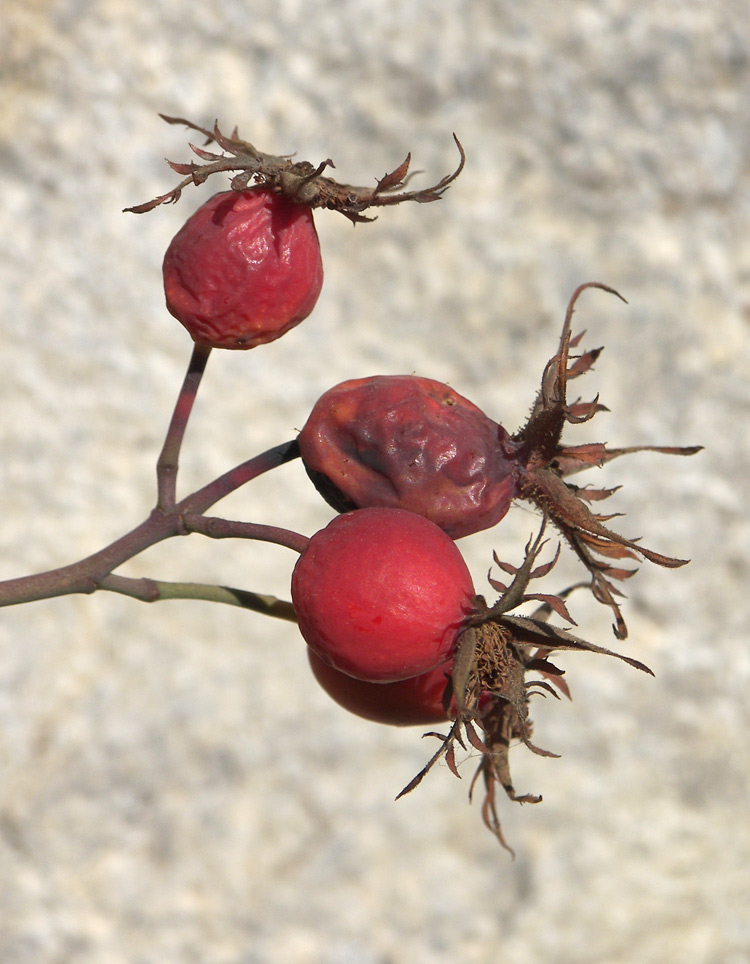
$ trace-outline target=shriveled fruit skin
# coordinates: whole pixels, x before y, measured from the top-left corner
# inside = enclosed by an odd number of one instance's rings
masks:
[[[507,432],[472,403],[448,386],[422,376],[376,376],[346,381],[329,390],[318,400],[298,438],[301,456],[312,480],[325,499],[338,511],[373,506],[402,507],[428,518],[455,539],[495,525],[504,516],[517,492],[512,463],[504,453],[500,442],[507,439]]]
[[[229,191],[216,194],[192,215],[170,243],[163,262],[163,279],[168,311],[183,324],[197,344],[228,349],[247,349],[275,340],[310,315],[318,299],[323,279],[322,259],[312,212],[307,206],[294,203],[268,189],[256,188],[240,192]]]
[[[343,673],[372,682],[392,682],[428,672],[448,659],[466,616],[473,611],[474,589],[470,574],[458,548],[444,532],[423,517],[401,509],[371,508],[344,513],[313,536],[298,560],[292,576],[291,591],[300,631],[309,646],[320,658]]]
[[[325,692],[340,706],[355,715],[373,722],[396,726],[429,725],[442,723],[448,720],[442,701],[451,664],[450,660],[425,674],[390,683],[377,683],[356,679],[328,665],[308,647],[308,658],[314,677]]]

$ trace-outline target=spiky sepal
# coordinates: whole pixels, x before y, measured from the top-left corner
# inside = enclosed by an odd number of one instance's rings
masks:
[[[677,568],[689,561],[667,556],[641,546],[638,540],[623,537],[604,524],[616,516],[594,513],[588,503],[603,501],[618,489],[579,487],[564,480],[572,474],[610,461],[623,455],[646,451],[685,456],[697,453],[703,446],[678,447],[649,445],[610,449],[603,443],[568,446],[562,444],[561,437],[566,423],[585,423],[607,408],[599,402],[598,396],[589,402],[569,402],[567,396],[568,381],[589,371],[601,353],[601,348],[586,351],[578,356],[571,356],[571,349],[579,345],[583,334],[571,336],[571,322],[578,298],[587,288],[599,288],[624,300],[615,289],[597,282],[589,282],[576,289],[568,304],[558,350],[545,367],[540,389],[527,422],[517,433],[500,439],[507,457],[513,461],[518,496],[533,503],[545,513],[570,545],[590,574],[592,591],[596,599],[610,608],[615,616],[614,633],[620,639],[627,637],[627,628],[617,599],[623,594],[612,582],[628,579],[637,570],[612,564],[610,560],[642,558],[661,566]]]
[[[213,152],[190,144],[191,151],[204,163],[180,163],[168,161],[169,166],[184,178],[172,190],[147,202],[127,208],[131,213],[144,213],[164,203],[174,203],[178,201],[184,188],[191,184],[200,185],[215,173],[233,173],[231,188],[238,191],[246,190],[251,184],[263,185],[295,202],[314,208],[324,208],[337,211],[353,222],[364,222],[372,220],[361,213],[369,208],[394,205],[407,201],[425,203],[437,200],[462,171],[465,161],[464,149],[454,133],[453,137],[459,153],[459,162],[455,170],[430,187],[413,191],[402,191],[409,179],[410,153],[397,168],[378,179],[374,188],[342,184],[323,174],[327,169],[336,167],[330,157],[317,165],[304,161],[293,161],[291,156],[266,154],[240,138],[236,127],[229,137],[222,133],[217,124],[210,130],[185,119],[161,114],[162,119],[171,124],[180,124],[203,135],[206,145],[215,143],[222,153]]]
[[[440,746],[423,768],[400,793],[399,797],[414,789],[441,758],[455,775],[460,777],[456,754],[457,748],[478,750],[481,758],[470,787],[470,798],[480,776],[486,789],[482,807],[483,821],[507,850],[496,805],[496,790],[499,785],[510,799],[520,803],[540,803],[541,796],[516,791],[511,778],[509,752],[512,742],[520,742],[533,752],[543,756],[558,756],[532,742],[532,724],[529,714],[530,695],[570,695],[561,670],[548,660],[551,652],[567,650],[611,655],[648,674],[652,672],[641,662],[589,642],[547,621],[553,612],[573,624],[565,599],[579,584],[555,595],[527,591],[529,582],[547,575],[557,560],[558,552],[549,563],[536,565],[544,545],[545,518],[537,538],[528,542],[523,561],[519,568],[494,558],[500,569],[513,576],[508,584],[490,578],[491,585],[502,594],[490,608],[482,597],[475,597],[476,609],[458,639],[451,672],[443,702],[452,721],[448,734],[428,733],[440,740]],[[511,615],[511,611],[528,602],[542,603],[531,616]]]

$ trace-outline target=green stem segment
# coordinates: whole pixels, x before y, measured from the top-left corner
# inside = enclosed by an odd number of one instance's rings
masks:
[[[201,600],[226,604],[239,607],[287,621],[296,622],[296,614],[291,603],[271,595],[260,594],[230,587],[195,583],[168,582],[146,578],[131,578],[110,574],[102,579],[98,585],[99,589],[118,593],[148,603],[172,599],[186,599]]]

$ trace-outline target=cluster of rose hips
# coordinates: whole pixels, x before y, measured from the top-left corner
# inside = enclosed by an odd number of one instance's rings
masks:
[[[0,602],[11,603],[67,592],[110,590],[145,599],[191,595],[240,605],[298,622],[315,679],[338,704],[367,719],[390,725],[450,724],[429,764],[402,792],[411,790],[440,757],[457,773],[456,746],[477,752],[485,790],[483,819],[504,844],[494,800],[497,784],[513,799],[530,802],[541,798],[514,793],[507,754],[514,740],[542,754],[532,742],[528,699],[533,692],[568,694],[561,672],[547,658],[555,650],[581,650],[616,655],[550,623],[552,613],[573,624],[565,599],[583,584],[613,613],[616,637],[627,635],[615,584],[633,574],[620,561],[639,557],[669,567],[682,565],[614,532],[591,506],[615,491],[574,486],[567,477],[637,449],[611,449],[599,443],[567,447],[561,439],[565,424],[588,421],[604,407],[597,402],[567,401],[567,382],[589,370],[600,351],[572,352],[581,340],[570,333],[573,310],[582,290],[602,284],[583,284],[570,300],[557,350],[548,364],[526,425],[512,435],[447,385],[416,375],[384,375],[343,382],[319,398],[297,439],[246,462],[178,503],[175,492],[179,449],[198,385],[212,348],[251,349],[281,337],[312,313],[322,287],[323,267],[312,209],[331,208],[356,222],[368,220],[363,210],[407,201],[428,202],[439,198],[464,167],[463,149],[456,171],[422,191],[404,191],[410,158],[370,189],[339,184],[324,174],[331,161],[316,165],[262,153],[234,133],[229,137],[178,118],[164,118],[202,133],[221,153],[190,145],[202,163],[170,164],[185,179],[169,193],[130,210],[140,213],[178,199],[183,188],[220,172],[233,172],[231,189],[215,195],[187,220],[166,251],[163,273],[167,307],[194,339],[193,355],[157,467],[158,495],[155,511],[143,525],[90,558],[65,569],[0,585]],[[267,540],[286,545],[300,554],[291,576],[291,603],[224,587],[192,587],[116,576],[113,569],[148,545],[179,532]],[[205,517],[207,507],[263,471],[300,456],[312,483],[339,515],[309,539],[276,527]],[[518,565],[493,559],[509,580],[488,579],[499,598],[491,606],[478,593],[455,540],[498,524],[515,500],[531,501],[541,513],[540,533],[527,544]],[[546,528],[552,527],[583,563],[586,580],[555,594],[530,591],[530,583],[549,575],[558,556],[541,563]],[[698,448],[649,448],[669,454],[693,454]],[[526,602],[536,605],[531,616],[514,612]],[[617,657],[647,672],[637,660]]]

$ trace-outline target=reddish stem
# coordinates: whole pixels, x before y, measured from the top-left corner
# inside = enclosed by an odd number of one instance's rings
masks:
[[[13,605],[66,594],[95,592],[102,579],[125,562],[151,546],[173,536],[187,534],[182,515],[192,515],[195,523],[195,517],[244,483],[298,456],[297,442],[289,442],[266,451],[242,464],[178,503],[170,513],[155,508],[148,518],[138,526],[103,549],[73,564],[44,572],[0,582],[0,606]],[[233,535],[249,537],[240,530],[243,525],[251,526],[255,534],[251,537],[285,545],[299,552],[306,542],[304,536],[284,530],[235,522],[240,527]]]
[[[293,531],[278,527],[260,524],[229,520],[219,518],[188,514],[181,517],[186,531],[195,532],[213,538],[242,538],[268,542],[284,546],[300,553],[304,550],[309,542],[309,538]]]
[[[108,546],[77,562],[57,569],[0,582],[0,606],[13,605],[67,594],[96,592],[98,581],[127,560],[153,545],[180,532],[180,519],[175,513],[166,515],[155,509],[144,522]]]
[[[181,501],[178,507],[183,514],[200,514],[234,491],[264,472],[301,456],[296,439],[271,449],[236,466]]]
[[[163,512],[170,512],[175,507],[176,497],[176,482],[180,450],[195,398],[212,348],[195,344],[188,367],[173,413],[162,450],[157,461],[157,508]]]

